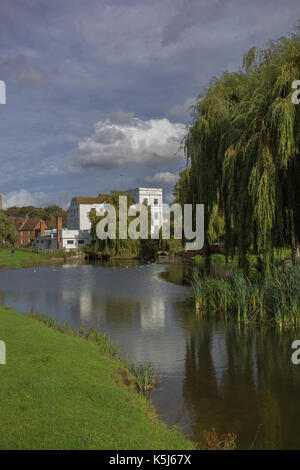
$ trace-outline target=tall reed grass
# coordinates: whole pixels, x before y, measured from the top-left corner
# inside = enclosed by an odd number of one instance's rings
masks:
[[[275,271],[270,275],[260,279],[250,279],[241,272],[237,271],[233,272],[232,276],[227,278],[217,278],[203,277],[198,270],[193,270],[191,278],[191,283],[194,291],[196,308],[197,313],[202,314],[214,314],[225,318],[230,317],[235,317],[238,321],[251,322],[261,322],[263,321],[274,322],[280,325],[300,323],[300,266],[293,266],[283,272],[279,270]]]

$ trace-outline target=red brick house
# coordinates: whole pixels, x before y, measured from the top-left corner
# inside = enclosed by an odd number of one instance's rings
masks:
[[[47,226],[43,219],[37,217],[29,218],[27,215],[26,218],[22,218],[16,217],[14,218],[13,222],[17,230],[19,235],[19,239],[16,243],[17,246],[28,245],[32,243],[32,241],[47,229]]]

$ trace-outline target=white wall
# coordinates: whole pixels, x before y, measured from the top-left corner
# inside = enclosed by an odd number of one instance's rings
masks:
[[[81,230],[90,230],[91,226],[91,223],[88,216],[89,212],[93,209],[97,211],[99,211],[103,206],[103,204],[96,203],[98,204],[80,204],[79,209],[79,224],[78,229]]]
[[[74,249],[82,248],[85,245],[90,243],[91,239],[90,235],[88,231],[75,230],[63,229],[60,234],[61,238],[62,246],[62,248],[67,250]],[[84,242],[82,243],[79,242]]]
[[[72,199],[67,215],[67,228],[71,230],[90,230],[91,224],[89,220],[88,215],[91,209],[96,209],[97,212],[102,206],[103,208],[103,204],[96,203],[94,204],[79,204],[76,199]]]
[[[62,229],[60,232],[60,237],[62,245],[62,249],[68,250],[81,248],[92,241],[89,232],[89,231],[72,230],[66,229]],[[36,238],[33,243],[36,248],[43,249],[50,249],[57,250],[57,242],[56,229],[53,229],[49,235]],[[80,243],[81,240],[84,243]]]
[[[147,199],[147,203],[151,208],[151,232],[161,227],[163,222],[163,190],[160,188],[136,188],[129,191],[131,194],[134,201],[139,203],[143,203],[145,199]],[[158,204],[154,204],[155,200],[157,200]]]

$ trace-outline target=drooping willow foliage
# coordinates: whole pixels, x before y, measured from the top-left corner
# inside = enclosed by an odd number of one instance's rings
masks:
[[[300,235],[300,106],[292,103],[292,83],[296,80],[300,80],[300,26],[291,35],[272,42],[264,49],[252,48],[244,57],[243,67],[236,73],[225,73],[219,78],[214,78],[204,93],[200,95],[192,113],[193,119],[185,141],[185,148],[188,164],[188,168],[182,172],[174,192],[177,199],[182,203],[205,203],[205,247],[206,259],[209,264],[210,243],[209,230],[210,219],[216,211],[216,207],[225,220],[224,234],[226,254],[238,253],[240,266],[246,269],[249,250],[253,249],[263,257],[267,270],[273,264],[273,247],[287,245],[292,247],[293,258],[295,259]]]
[[[127,196],[127,213],[130,206],[134,204],[130,193],[116,191],[112,191],[111,195],[108,195],[106,202],[110,204],[115,208],[116,214],[116,239],[107,238],[103,240],[98,239],[96,233],[97,225],[100,220],[106,217],[106,212],[102,215],[97,214],[95,210],[91,210],[89,217],[91,224],[91,229],[92,247],[95,252],[100,252],[105,256],[132,257],[136,257],[140,255],[140,240],[133,240],[129,238],[125,239],[119,239],[119,196]],[[127,215],[127,224],[133,219]]]
[[[92,240],[92,244],[88,250],[89,252],[107,257],[130,258],[135,257],[149,259],[153,259],[158,251],[164,249],[169,251],[172,246],[172,242],[177,248],[176,240],[171,240],[165,241],[161,239],[161,230],[158,238],[151,238],[151,224],[152,216],[150,206],[146,205],[148,213],[148,238],[144,239],[131,239],[129,236],[125,239],[120,239],[119,234],[119,196],[127,196],[127,227],[140,214],[139,210],[135,216],[128,216],[129,208],[135,204],[130,193],[114,190],[107,197],[105,201],[114,207],[116,215],[116,238],[107,238],[100,240],[97,236],[97,225],[102,219],[106,219],[107,211],[100,215],[96,213],[95,209],[92,209],[89,214],[89,218],[91,222],[91,228],[90,232]],[[140,230],[139,223],[136,231]]]

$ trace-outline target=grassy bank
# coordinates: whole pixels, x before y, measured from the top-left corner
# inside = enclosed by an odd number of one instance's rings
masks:
[[[216,279],[204,277],[195,269],[192,276],[192,285],[195,296],[196,309],[198,313],[205,314],[216,314],[222,317],[233,317],[240,321],[251,322],[273,322],[280,325],[296,324],[300,323],[300,266],[293,266],[281,271],[277,270],[270,275],[257,279],[251,279],[246,276],[240,271],[234,271],[230,277]]]
[[[63,261],[67,255],[62,251],[58,251],[60,250],[50,252],[44,251],[37,252],[30,248],[16,248],[15,251],[14,256],[11,255],[11,250],[7,248],[0,248],[0,269],[14,269],[37,266],[53,261]]]
[[[116,350],[106,336],[101,337],[92,332],[89,339],[76,337],[72,332],[64,333],[64,327],[58,332],[49,319],[48,326],[32,318],[21,315],[9,309],[0,308],[0,340],[5,341],[7,350],[6,365],[0,365],[0,378],[1,382],[0,395],[0,449],[194,449],[193,443],[187,440],[176,430],[171,430],[163,423],[159,421],[148,400],[136,392],[126,365],[116,358]]]

